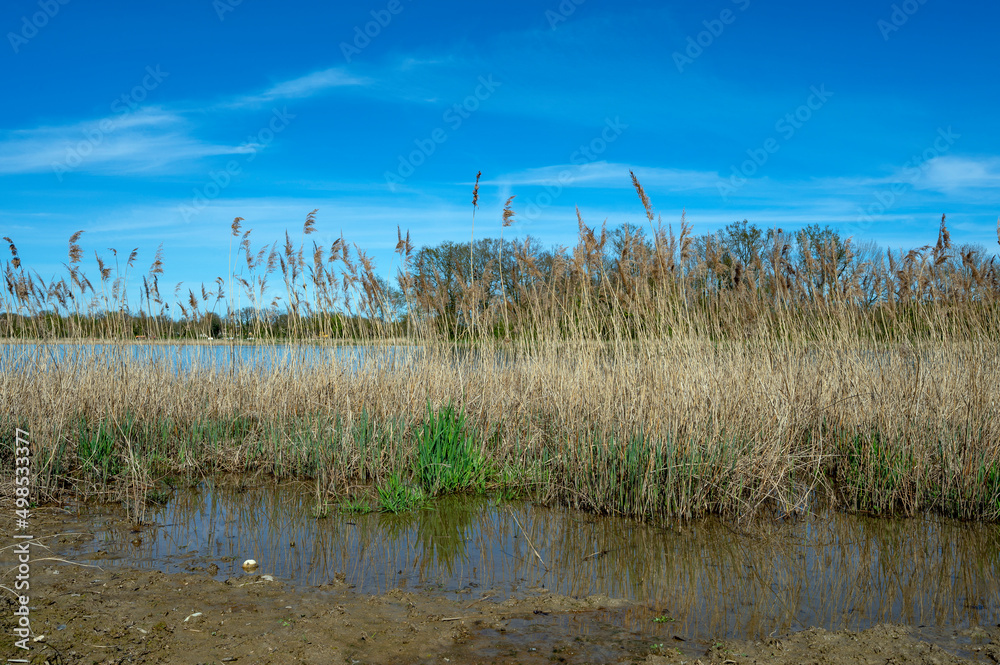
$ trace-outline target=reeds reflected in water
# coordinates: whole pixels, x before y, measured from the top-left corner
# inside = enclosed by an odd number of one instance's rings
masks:
[[[249,556],[261,563],[260,571],[305,587],[342,581],[361,593],[381,593],[397,587],[475,599],[487,591],[493,600],[534,594],[540,589],[578,598],[600,594],[632,601],[614,620],[649,629],[655,617],[683,635],[757,637],[810,627],[861,630],[881,622],[954,627],[997,623],[1000,607],[994,592],[1000,582],[1000,527],[930,518],[896,519],[874,518],[829,511],[791,521],[758,524],[748,533],[715,518],[663,526],[523,503],[502,504],[490,499],[453,497],[432,502],[427,509],[400,515],[331,515],[323,520],[314,517],[315,498],[305,486],[281,485],[239,490],[214,487],[182,491],[153,517],[158,523],[138,548],[129,544],[132,533],[105,514],[93,546],[118,555],[129,565],[176,570],[218,563],[220,578],[240,575],[239,564]]]

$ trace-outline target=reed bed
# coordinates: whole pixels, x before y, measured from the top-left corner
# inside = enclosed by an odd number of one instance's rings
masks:
[[[1000,519],[1000,277],[996,259],[976,247],[953,247],[944,217],[936,245],[885,254],[814,226],[796,234],[735,224],[722,233],[695,238],[683,219],[679,235],[662,226],[634,175],[651,234],[627,225],[611,233],[580,222],[577,247],[539,251],[530,240],[483,240],[415,250],[408,234],[398,233],[395,287],[379,276],[367,254],[339,239],[329,248],[305,246],[317,220],[310,212],[298,247],[287,233],[284,243],[255,248],[239,217],[232,224],[236,266],[215,283],[170,305],[160,294],[161,251],[142,280],[141,304],[125,296],[138,253],[131,252],[120,271],[99,258],[96,280],[83,273],[79,233],[71,237],[67,276],[46,283],[23,266],[12,241],[0,322],[12,342],[0,380],[3,457],[11,457],[15,425],[32,432],[36,488],[141,497],[165,475],[229,472],[315,479],[320,496],[344,498],[366,484],[400,500],[452,491],[505,490],[594,511],[654,519],[801,513],[819,496],[848,511],[909,515],[928,510],[969,519]],[[184,367],[130,352],[135,335],[189,339],[213,333],[231,355],[225,366],[196,362]],[[370,351],[347,359],[333,355],[250,363],[239,360],[252,336],[255,354],[277,354],[279,341],[331,350],[338,344],[364,344]],[[84,359],[51,351],[51,342],[83,343],[96,340],[108,343]],[[379,351],[402,342],[416,350],[402,358]],[[509,199],[499,229],[517,221]],[[280,278],[284,288],[280,300],[268,283]]]

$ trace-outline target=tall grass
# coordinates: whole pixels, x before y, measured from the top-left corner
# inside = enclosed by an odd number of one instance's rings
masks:
[[[455,412],[453,405],[449,403],[435,413],[429,406],[428,415],[417,434],[416,449],[417,460],[415,474],[422,487],[433,496],[465,490],[483,489],[491,473],[479,450],[475,432],[467,430],[464,414]]]
[[[936,244],[904,252],[875,253],[827,231],[751,233],[694,237],[683,219],[678,234],[661,224],[638,180],[632,177],[650,227],[651,239],[629,225],[612,233],[587,226],[578,210],[578,244],[573,248],[540,253],[529,240],[419,250],[398,230],[398,289],[379,276],[369,255],[339,239],[329,247],[305,244],[317,221],[310,212],[298,246],[286,232],[283,243],[255,247],[238,217],[230,228],[239,242],[238,270],[169,304],[160,291],[161,251],[142,280],[141,305],[125,297],[138,254],[134,251],[116,268],[98,256],[99,278],[91,281],[81,267],[80,233],[72,236],[66,276],[46,282],[23,265],[13,242],[3,268],[6,284],[0,317],[6,335],[22,338],[117,339],[95,358],[74,361],[37,348],[0,372],[2,456],[10,457],[15,423],[32,432],[39,485],[51,492],[70,485],[83,492],[164,473],[217,471],[316,478],[325,492],[342,495],[364,482],[394,495],[414,484],[431,494],[491,487],[520,490],[590,510],[655,518],[754,514],[763,509],[795,514],[820,494],[847,510],[909,515],[924,510],[986,520],[1000,519],[1000,325],[998,265],[980,249],[953,247],[943,217]],[[386,346],[404,339],[421,350],[401,362],[374,351],[355,361],[273,362],[267,369],[231,362],[227,373],[203,364],[178,373],[168,360],[137,360],[125,345],[135,335],[212,334],[240,340],[253,336],[259,354],[274,352],[279,338],[323,344],[351,340]],[[514,223],[510,199],[497,229]]]

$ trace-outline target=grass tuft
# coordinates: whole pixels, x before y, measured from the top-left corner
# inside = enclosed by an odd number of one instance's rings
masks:
[[[429,403],[427,417],[417,433],[417,461],[415,474],[422,488],[432,496],[470,490],[483,490],[488,476],[487,467],[477,447],[475,430],[467,426],[464,413],[450,402],[435,413]]]

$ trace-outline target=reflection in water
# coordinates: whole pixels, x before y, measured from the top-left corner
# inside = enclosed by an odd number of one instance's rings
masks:
[[[495,600],[544,587],[555,593],[578,597],[600,594],[637,601],[619,620],[649,627],[652,617],[669,616],[671,632],[694,636],[756,637],[811,627],[860,630],[883,621],[958,627],[998,623],[1000,610],[995,592],[1000,580],[1000,527],[934,519],[886,520],[832,513],[742,534],[714,518],[680,526],[654,527],[631,521],[525,504],[500,504],[484,499],[448,498],[428,509],[400,516],[383,515],[311,517],[316,496],[304,487],[287,485],[239,491],[214,487],[179,492],[171,503],[147,517],[157,522],[136,546],[126,525],[105,509],[83,513],[96,523],[97,537],[89,547],[105,550],[128,565],[177,571],[193,565],[220,564],[219,578],[239,575],[243,558],[257,558],[260,570],[303,586],[328,583],[340,573],[361,593],[383,592],[396,587],[433,590],[453,596],[493,591]],[[549,570],[541,566],[532,545]]]

